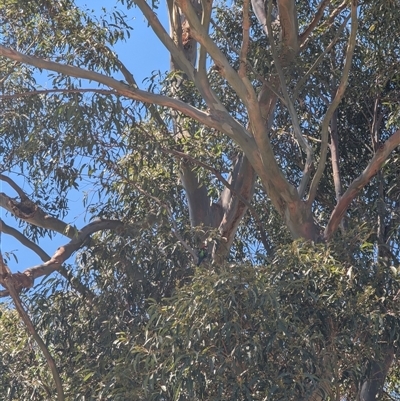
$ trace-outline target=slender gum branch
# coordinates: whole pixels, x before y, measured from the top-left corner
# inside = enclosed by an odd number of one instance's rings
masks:
[[[335,19],[338,14],[346,7],[351,0],[344,0],[336,9],[332,11],[332,12],[324,23],[319,28],[321,31],[327,27],[329,27]],[[308,38],[300,42],[302,43],[300,47],[302,51],[307,45],[310,40],[310,35]]]
[[[273,35],[271,19],[272,7],[272,2],[269,1],[267,17],[266,22],[266,26],[273,56],[274,61],[279,78],[280,83],[283,96],[284,96],[285,102],[292,120],[294,134],[297,139],[300,146],[306,155],[306,161],[301,182],[298,191],[300,199],[304,196],[307,184],[308,184],[311,172],[311,168],[314,161],[314,153],[312,147],[303,135],[302,136],[300,125],[297,114],[292,101],[289,95],[283,71],[273,39]]]
[[[46,262],[52,258],[37,244],[30,240],[17,230],[14,228],[9,226],[0,219],[0,231],[5,234],[11,235],[23,245],[34,252],[40,257],[43,262]],[[94,294],[75,277],[71,275],[63,265],[58,268],[59,275],[60,274],[69,281],[72,287],[83,296],[84,296],[90,301],[94,298]],[[33,281],[31,284],[33,287]]]
[[[240,52],[240,60],[239,75],[243,80],[247,76],[246,72],[247,60],[247,56],[249,45],[249,32],[250,28],[249,11],[249,4],[250,0],[244,0],[243,5],[243,27],[242,31],[243,33],[243,37],[242,44]]]
[[[294,93],[294,98],[297,99],[299,93],[302,88],[311,74],[313,73],[323,60],[325,56],[329,53],[337,42],[340,36],[347,24],[351,16],[348,16],[343,22],[340,26],[331,42],[328,46],[318,57],[314,63],[297,84]]]
[[[182,50],[178,48],[168,33],[162,25],[156,15],[152,10],[145,0],[134,0],[134,2],[140,9],[151,27],[160,40],[167,49],[178,63],[180,68],[186,73],[190,80],[194,81],[194,68],[191,64],[186,58]]]
[[[340,199],[331,215],[330,219],[327,225],[324,234],[325,241],[329,241],[339,225],[347,209],[352,201],[359,193],[363,188],[363,187],[369,183],[372,177],[376,175],[387,159],[392,151],[400,144],[400,130],[398,130],[379,148],[365,169],[350,185]]]
[[[229,83],[243,102],[247,105],[247,98],[248,96],[246,87],[244,86],[237,73],[230,64],[226,57],[209,36],[199,20],[191,3],[187,0],[178,0],[177,2],[189,22],[191,29],[191,33],[194,39],[203,46],[214,61],[222,75]]]
[[[336,110],[344,95],[347,85],[356,43],[356,36],[358,23],[357,16],[357,0],[352,0],[351,7],[351,31],[349,37],[345,63],[341,80],[335,96],[326,113],[323,120],[321,130],[321,149],[320,160],[315,174],[312,180],[307,202],[310,207],[316,196],[319,183],[325,169],[328,147],[328,137],[329,133],[328,130],[330,122],[335,110]]]
[[[57,397],[58,401],[64,401],[65,399],[64,393],[60,376],[56,364],[47,347],[36,330],[29,316],[23,307],[22,302],[15,288],[15,282],[9,268],[5,264],[1,252],[0,253],[0,280],[2,285],[4,285],[14,302],[17,311],[28,330],[37,343],[44,355],[53,377],[57,390]]]
[[[204,112],[180,100],[165,96],[152,93],[132,87],[105,75],[73,66],[57,63],[32,56],[28,56],[9,48],[0,45],[0,56],[1,56],[40,68],[79,78],[97,82],[113,88],[117,97],[119,95],[145,103],[155,104],[177,110],[199,122],[226,134],[240,145],[245,152],[253,152],[255,143],[251,139],[251,135],[235,120],[225,110],[213,110],[210,112]]]
[[[58,271],[64,262],[75,252],[82,247],[85,242],[90,235],[96,232],[109,229],[114,230],[121,229],[124,225],[121,221],[115,220],[96,220],[84,226],[81,230],[78,230],[70,242],[58,248],[54,255],[45,262],[43,264],[34,266],[26,270],[22,273],[18,273],[19,278],[23,276],[24,281],[20,283],[20,289],[25,288],[30,288],[34,285],[34,280],[39,277],[50,274],[55,271]],[[3,292],[1,292],[0,297],[9,295]]]
[[[0,95],[0,99],[10,99],[38,95],[46,95],[52,93],[98,93],[108,95],[115,95],[115,91],[107,90],[91,89],[87,89],[81,88],[83,89],[54,89],[40,90],[36,90],[25,92],[21,92],[10,95]]]
[[[16,184],[14,180],[13,180],[9,177],[2,174],[0,174],[0,179],[10,185],[17,193],[21,200],[21,201],[24,200],[28,199],[28,198],[24,191]]]

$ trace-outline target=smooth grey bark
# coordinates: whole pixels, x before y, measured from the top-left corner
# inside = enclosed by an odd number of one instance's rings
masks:
[[[250,202],[253,195],[256,175],[253,168],[245,155],[241,154],[237,159],[228,180],[234,190],[226,188],[222,191],[220,198],[217,203],[213,203],[207,193],[207,189],[199,180],[197,174],[193,171],[194,165],[188,161],[182,162],[180,168],[180,178],[185,191],[189,209],[190,221],[192,228],[202,226],[206,232],[204,236],[197,238],[199,248],[204,242],[208,229],[218,229],[222,239],[218,246],[214,246],[212,252],[214,260],[223,261],[227,256],[240,223],[247,210],[247,206],[239,200],[239,196]],[[191,34],[191,28],[185,16],[173,0],[168,0],[171,36],[176,44],[183,52],[187,60],[196,68],[197,43]],[[199,17],[202,11],[201,3],[195,0],[190,2]],[[179,98],[179,88],[188,76],[184,76],[179,82],[175,82],[175,96]],[[171,53],[171,71],[180,70]],[[187,132],[175,132],[179,135],[190,137],[191,133]],[[179,127],[179,120],[175,118],[175,126]],[[200,71],[205,66],[200,65],[196,71]],[[211,88],[202,88],[207,92]],[[203,16],[202,21],[209,20]],[[205,75],[203,81],[208,79]]]
[[[374,401],[379,400],[382,393],[383,388],[385,380],[389,370],[394,358],[394,347],[389,347],[385,352],[383,360],[379,361],[374,360],[369,362],[368,375],[365,381],[361,385],[357,401]]]

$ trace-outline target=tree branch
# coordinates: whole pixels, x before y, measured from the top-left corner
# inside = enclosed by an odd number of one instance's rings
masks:
[[[283,72],[275,45],[272,38],[270,43],[274,61],[279,78],[282,93],[292,121],[294,134],[301,148],[306,155],[306,160],[302,178],[298,191],[300,199],[302,199],[305,193],[306,188],[308,184],[311,173],[313,162],[314,164],[314,153],[311,146],[303,135],[302,136],[300,125],[297,114],[292,101],[289,95]],[[273,37],[271,20],[272,4],[273,3],[269,2],[266,24],[268,35],[271,38]]]
[[[189,160],[193,163],[209,171],[227,188],[248,208],[250,212],[253,216],[259,228],[262,242],[266,250],[270,252],[271,247],[267,240],[267,236],[263,227],[261,219],[254,207],[251,204],[239,191],[236,187],[241,185],[235,186],[223,177],[223,175],[215,168],[204,163],[199,160],[192,157],[182,152],[177,151],[172,149],[160,148],[165,153],[174,155],[181,159],[185,159]],[[247,180],[247,182],[252,180]]]
[[[0,220],[0,231],[5,234],[11,235],[17,240],[24,246],[36,253],[44,262],[50,259],[50,257],[42,248],[32,241],[30,240],[16,229],[7,225],[1,218]]]
[[[98,93],[108,95],[115,95],[115,91],[108,90],[94,89],[86,89],[54,89],[40,90],[36,90],[25,92],[16,93],[11,95],[0,95],[0,99],[10,99],[37,95],[55,93]]]
[[[328,0],[322,0],[319,6],[318,5],[318,9],[309,25],[299,37],[299,43],[302,44],[309,36],[315,28],[321,19],[323,15],[323,13],[326,7],[332,1]]]
[[[9,226],[0,219],[0,232],[10,235],[17,239],[21,244],[30,249],[34,252],[40,257],[43,262],[47,262],[51,258],[42,248],[32,241],[30,240],[17,230]],[[94,299],[94,294],[75,277],[68,273],[67,269],[63,266],[59,266],[58,272],[70,283],[73,288],[83,296],[87,297],[90,300]]]
[[[335,10],[334,9],[325,22],[321,25],[319,29],[322,30],[327,26],[329,26],[334,20],[339,13],[346,7],[349,2],[349,0],[343,0],[343,1]],[[300,47],[301,50],[305,48],[307,45],[310,39],[309,35],[308,37],[303,39],[302,41],[302,37],[300,37],[301,46]]]
[[[249,32],[250,28],[249,9],[249,0],[244,0],[243,5],[243,19],[242,28],[243,38],[239,57],[240,63],[238,74],[242,79],[247,76],[247,70],[246,72],[247,62],[247,55],[249,47]]]
[[[400,130],[398,130],[381,146],[373,157],[368,165],[358,178],[354,180],[342,196],[331,215],[330,219],[324,233],[324,238],[328,241],[339,226],[340,222],[353,199],[357,196],[364,186],[368,184],[372,177],[377,174],[377,173],[383,165],[390,154],[400,143]]]
[[[152,10],[145,0],[134,0],[134,2],[139,8],[142,12],[154,32],[166,48],[171,54],[178,63],[181,70],[188,76],[190,80],[194,81],[194,75],[195,71],[194,67],[186,57],[182,50],[178,47],[176,45],[162,25],[156,15]]]
[[[306,82],[309,76],[315,71],[318,66],[323,60],[325,56],[329,53],[337,42],[341,33],[342,33],[348,22],[351,16],[348,16],[343,22],[338,29],[334,37],[330,43],[327,47],[318,57],[314,63],[310,68],[298,82],[294,91],[294,98],[297,99],[299,93],[302,88]]]
[[[190,25],[191,33],[195,40],[205,48],[213,60],[222,76],[225,78],[235,91],[242,101],[246,104],[248,95],[247,90],[240,79],[237,72],[233,68],[225,56],[222,52],[209,36],[199,20],[193,7],[189,0],[177,0],[177,2],[182,11],[185,15]]]
[[[13,300],[17,311],[28,330],[37,343],[44,355],[53,377],[57,389],[58,401],[64,401],[65,399],[63,388],[56,364],[47,347],[36,330],[29,316],[26,312],[16,289],[19,283],[15,279],[9,268],[5,264],[0,250],[0,283],[6,288]]]
[[[32,56],[28,56],[9,48],[0,45],[0,55],[7,58],[31,65],[36,67],[53,71],[78,78],[90,80],[101,83],[116,90],[115,95],[121,95],[125,97],[146,103],[155,104],[179,111],[199,122],[224,133],[239,144],[246,154],[251,154],[255,149],[255,144],[252,140],[250,134],[220,106],[215,110],[210,110],[210,112],[204,112],[180,100],[148,92],[125,84],[112,78],[99,73],[72,66],[49,61]]]
[[[12,274],[19,279],[15,281],[14,287],[18,293],[20,291],[24,288],[31,288],[34,284],[34,280],[39,277],[51,274],[53,272],[59,269],[66,260],[76,251],[81,248],[81,247],[89,236],[95,232],[110,229],[116,229],[121,228],[125,225],[121,221],[115,220],[97,220],[90,223],[77,232],[71,241],[65,245],[58,248],[54,255],[41,265],[34,266],[21,273]],[[0,293],[0,297],[9,295],[4,293]]]
[[[211,22],[211,18],[213,2],[212,0],[202,0],[202,18],[201,23],[205,30],[208,35],[209,27]],[[204,82],[208,81],[206,69],[207,59],[207,51],[205,47],[201,45],[200,47],[199,54],[198,71],[199,79]]]
[[[75,230],[72,226],[46,213],[26,196],[19,202],[16,201],[4,193],[0,193],[0,206],[7,210],[18,218],[35,226],[55,231],[70,238],[74,237]]]
[[[297,54],[299,50],[298,29],[298,24],[295,0],[277,0],[278,5],[279,17],[281,27],[281,31],[283,48],[283,52],[282,57],[289,63],[293,57],[293,56]],[[270,36],[270,42],[271,44],[274,37]]]
[[[328,130],[330,122],[335,110],[336,110],[344,95],[347,85],[356,43],[356,36],[358,23],[357,18],[357,0],[352,0],[351,7],[351,30],[348,42],[348,45],[346,53],[346,58],[343,70],[342,78],[336,93],[335,97],[329,107],[324,117],[321,128],[321,149],[320,160],[315,174],[312,180],[307,201],[307,202],[310,207],[315,198],[320,180],[321,180],[325,168],[328,146]]]
[[[1,180],[9,184],[17,193],[21,200],[22,201],[28,199],[28,198],[24,191],[9,177],[2,174],[0,174],[0,180]]]

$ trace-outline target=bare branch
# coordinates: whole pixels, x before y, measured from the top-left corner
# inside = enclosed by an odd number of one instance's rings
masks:
[[[276,96],[284,103],[285,102],[283,98],[270,83],[258,72],[257,72],[255,68],[249,61],[250,60],[246,60],[246,67],[249,68],[256,78]],[[212,18],[211,22],[215,30],[218,31],[227,43],[232,51],[239,56],[240,56],[240,50],[237,48],[235,46],[230,39],[220,27],[215,22]]]
[[[16,229],[7,225],[4,221],[0,219],[0,231],[5,234],[11,235],[12,236],[16,239],[23,245],[37,254],[41,259],[44,262],[50,259],[50,257],[42,248],[32,241],[30,240]]]
[[[221,173],[215,168],[192,157],[188,154],[171,149],[161,148],[162,152],[174,155],[181,159],[186,159],[199,166],[209,171],[227,188],[236,196],[237,196],[240,200],[249,210],[255,219],[260,231],[262,242],[266,250],[270,252],[271,247],[267,240],[267,236],[263,227],[263,224],[260,217],[255,209],[247,199],[241,195],[239,191],[235,189],[233,185],[225,179]]]
[[[297,114],[292,101],[289,95],[285,79],[283,72],[274,41],[272,40],[273,36],[271,20],[272,2],[269,2],[266,24],[268,35],[271,38],[270,43],[274,61],[280,82],[282,93],[292,121],[294,134],[301,148],[306,155],[306,160],[302,178],[298,191],[300,199],[304,196],[306,188],[308,184],[314,160],[314,153],[312,147],[308,142],[306,138],[302,135],[300,125]]]
[[[330,122],[334,112],[343,98],[347,85],[356,43],[356,36],[358,23],[357,18],[357,0],[352,0],[351,9],[351,30],[348,42],[348,45],[346,53],[346,58],[343,70],[342,78],[336,93],[335,97],[329,107],[324,117],[321,128],[321,151],[319,163],[315,174],[311,183],[307,204],[311,205],[315,198],[320,180],[321,180],[325,168],[328,146],[328,130]]]
[[[20,298],[16,289],[19,283],[15,279],[8,267],[4,263],[1,251],[0,253],[0,283],[6,288],[13,300],[17,311],[28,330],[37,343],[44,355],[51,372],[57,389],[58,401],[64,401],[65,399],[63,388],[56,364],[47,347],[37,332],[29,316],[23,306]]]
[[[209,0],[202,0],[202,18],[201,23],[204,28],[204,30],[208,33],[211,20],[213,1]],[[204,82],[207,77],[206,69],[207,55],[207,51],[205,47],[201,45],[199,53],[198,72],[199,79]]]
[[[180,48],[176,46],[174,42],[168,33],[164,28],[155,14],[145,0],[134,0],[135,4],[139,7],[154,32],[158,37],[163,44],[171,54],[176,62],[178,62],[179,66],[189,78],[190,80],[194,81],[194,72],[195,74],[194,66],[188,61],[183,52]]]
[[[338,125],[338,120],[337,109],[332,116],[331,125],[331,142],[330,146],[331,154],[331,161],[335,191],[337,201],[339,201],[342,192],[342,188],[340,172],[339,155],[339,148]]]
[[[298,82],[294,91],[294,98],[297,99],[299,93],[302,88],[311,74],[315,71],[318,66],[323,60],[326,55],[330,52],[338,40],[340,36],[347,24],[351,16],[348,16],[343,22],[338,29],[334,37],[330,43],[327,47],[318,57],[314,63],[310,68]]]
[[[224,215],[218,228],[223,240],[215,251],[215,254],[219,260],[226,259],[234,239],[234,235],[238,228],[241,220],[248,209],[254,217],[256,221],[260,222],[260,233],[266,250],[270,253],[271,247],[267,245],[265,232],[263,231],[261,222],[256,212],[250,203],[254,193],[256,174],[249,161],[243,153],[238,155],[233,168],[227,180],[230,185],[225,187],[221,194],[218,204],[220,204],[224,211]]]
[[[95,232],[110,229],[115,230],[123,227],[124,225],[120,220],[97,220],[90,223],[77,232],[71,241],[65,245],[58,248],[54,255],[41,265],[34,266],[26,270],[22,273],[17,273],[12,276],[18,275],[18,285],[13,287],[19,292],[23,288],[31,288],[33,285],[36,278],[50,274],[55,271],[59,270],[63,263],[76,251],[81,248],[89,236]],[[7,296],[8,294],[1,293],[1,296]]]
[[[9,211],[18,218],[35,226],[52,230],[71,238],[75,235],[75,230],[72,226],[55,217],[49,215],[33,202],[24,194],[24,199],[17,203],[15,200],[3,193],[0,193],[0,206]]]
[[[40,257],[43,262],[47,262],[51,258],[42,248],[32,241],[30,240],[17,230],[14,228],[9,226],[0,219],[0,232],[10,235],[17,239],[21,244],[30,249],[34,252]],[[64,266],[60,266],[58,271],[71,285],[75,290],[88,299],[91,300],[94,298],[94,294],[75,277],[70,274]],[[29,286],[33,286],[33,282],[28,281]],[[7,294],[1,294],[6,296]]]
[[[357,196],[364,186],[368,184],[373,176],[375,176],[383,165],[390,154],[400,143],[400,130],[398,130],[379,148],[364,171],[350,185],[340,199],[331,216],[324,233],[324,237],[327,241],[332,237],[351,202]]]
[[[293,56],[297,54],[299,50],[298,29],[298,24],[296,8],[295,1],[291,0],[277,0],[278,5],[279,17],[281,27],[282,43],[284,47],[282,57],[289,63],[293,57]],[[269,35],[270,39],[270,43],[272,43],[273,37]],[[268,18],[268,14],[271,14],[270,10],[267,14],[267,20]],[[270,5],[272,5],[270,0],[269,1]]]
[[[240,59],[239,75],[242,79],[247,76],[246,68],[247,64],[247,56],[249,45],[249,32],[250,28],[249,9],[249,0],[244,0],[242,10],[243,8],[243,24],[242,22],[243,30],[242,28],[243,33],[243,37],[242,44],[239,57]]]
[[[13,180],[9,177],[2,174],[0,174],[0,180],[1,180],[8,183],[17,193],[22,201],[26,200],[28,198],[24,191],[16,184],[14,180]]]
[[[348,4],[350,0],[343,0],[343,1],[337,8],[333,10],[325,22],[321,25],[319,29],[322,30],[326,27],[330,26],[336,17]],[[303,40],[301,36],[300,38],[301,45],[300,49],[304,49],[307,45],[310,39],[310,38],[309,34],[308,37]]]

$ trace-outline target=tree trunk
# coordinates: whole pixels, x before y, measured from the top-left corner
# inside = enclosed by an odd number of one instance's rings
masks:
[[[382,361],[369,361],[369,369],[368,376],[365,381],[361,385],[357,401],[375,401],[380,399],[385,381],[387,375],[394,358],[394,347],[389,347],[386,351],[384,357]]]

